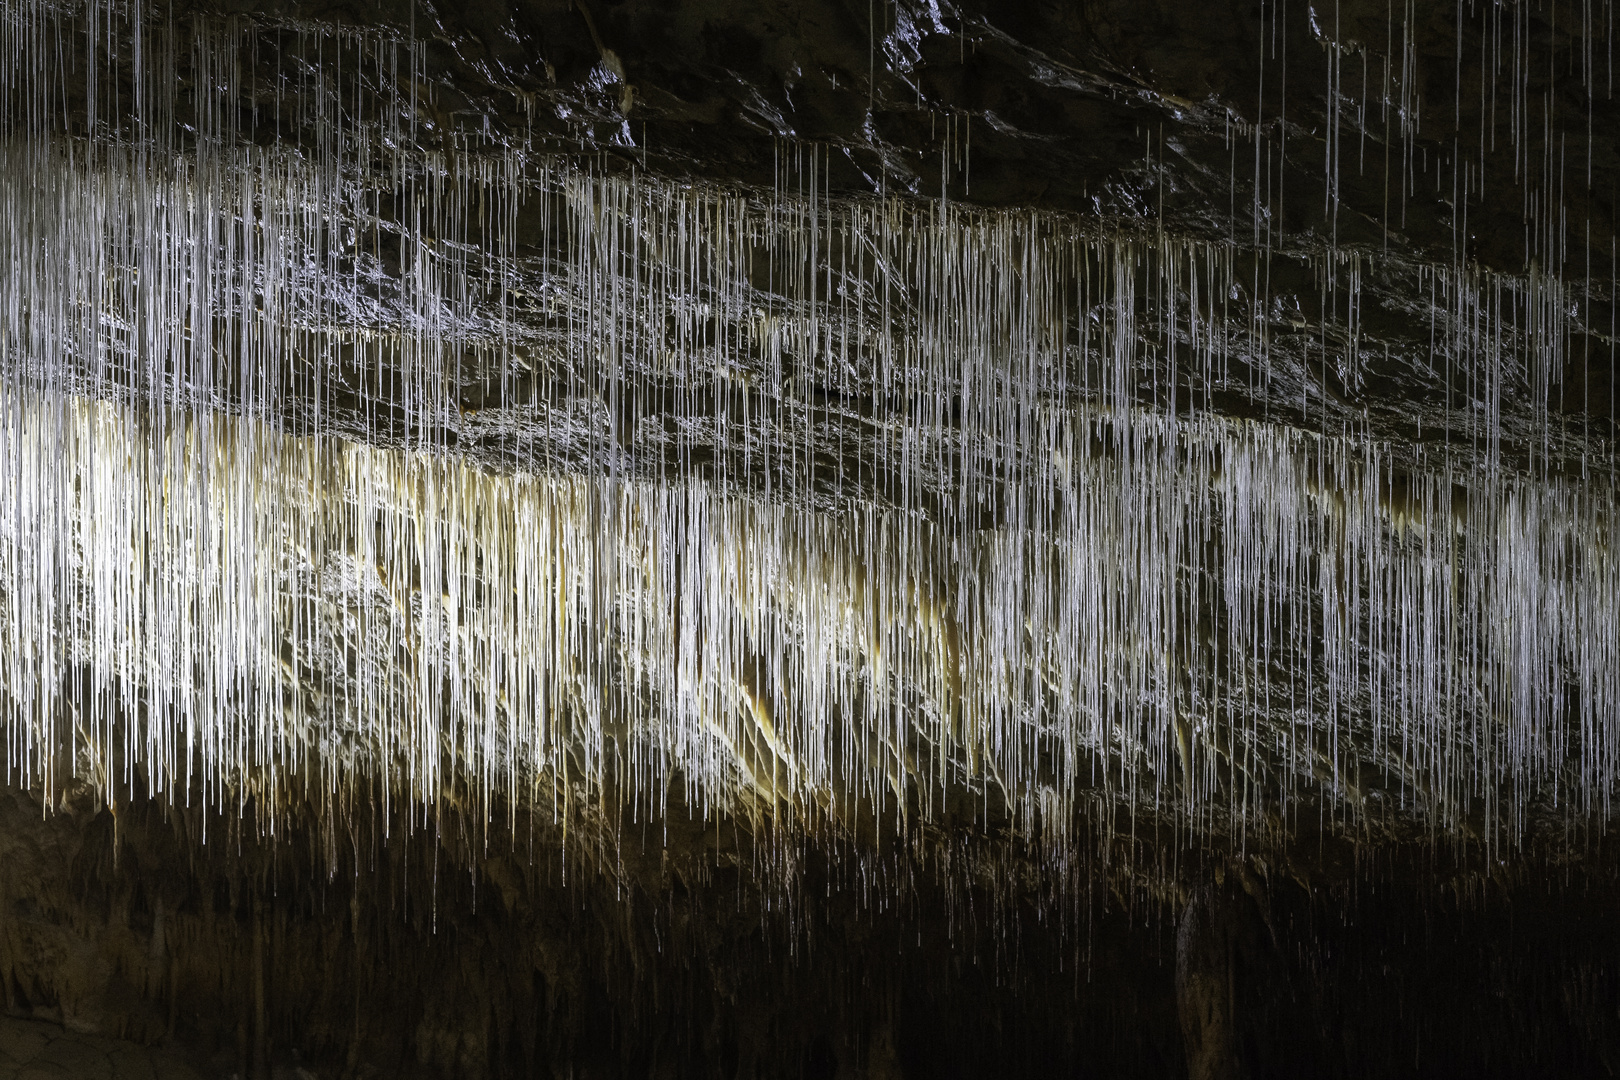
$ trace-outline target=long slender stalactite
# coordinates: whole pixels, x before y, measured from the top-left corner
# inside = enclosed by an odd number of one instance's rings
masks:
[[[1460,3],[1453,58],[1434,59],[1425,5],[1260,5],[1257,98],[1182,98],[1124,69],[1066,67],[964,8],[886,2],[866,26],[865,143],[798,131],[758,93],[744,103],[771,171],[735,179],[650,158],[646,119],[700,108],[635,80],[595,4],[564,13],[595,57],[576,98],[472,55],[440,14],[380,8],[374,25],[136,2],[4,0],[0,28],[0,705],[7,782],[58,814],[78,800],[246,821],[263,841],[308,827],[350,837],[358,876],[363,828],[444,831],[447,819],[515,851],[535,822],[622,884],[625,837],[651,829],[745,830],[757,873],[792,883],[849,851],[847,881],[877,908],[928,892],[915,875],[993,883],[1012,905],[1033,874],[1038,908],[1074,924],[1094,880],[1187,906],[1179,963],[1189,1068],[1237,1053],[1230,1034],[1188,1019],[1229,976],[1219,886],[1186,883],[1183,867],[1219,866],[1253,898],[1272,867],[1303,881],[1310,848],[1477,867],[1485,880],[1606,850],[1620,770],[1620,487],[1614,423],[1615,264],[1608,205],[1613,25],[1608,4]],[[972,48],[1088,102],[1136,102],[1136,158],[1077,206],[973,196],[999,182],[986,140],[1012,131],[1009,106],[930,111],[924,71]],[[1287,95],[1301,40],[1328,81],[1305,105]],[[879,129],[913,89],[923,154]],[[1474,229],[1512,192],[1513,231]]]
[[[1555,798],[1568,828],[1606,822],[1620,741],[1620,565],[1608,548],[1615,508],[1612,442],[1580,443],[1548,407],[1591,309],[1568,283],[1534,273],[1510,278],[1329,250],[1314,269],[1344,342],[1282,356],[1244,292],[1253,253],[1057,215],[842,197],[819,190],[817,150],[796,150],[790,180],[771,193],[609,175],[516,145],[403,153],[412,48],[380,34],[300,34],[299,50],[358,70],[352,88],[321,65],[263,107],[314,133],[313,145],[253,147],[225,108],[255,37],[214,21],[146,28],[140,12],[14,10],[7,53],[49,71],[64,38],[122,15],[139,34],[127,138],[76,140],[51,113],[70,73],[12,88],[11,112],[26,117],[6,149],[6,660],[12,756],[26,783],[84,765],[110,792],[135,769],[153,791],[199,784],[218,803],[256,770],[310,770],[335,791],[366,766],[404,798],[435,802],[446,771],[465,770],[483,795],[599,798],[609,770],[618,796],[657,808],[672,782],[698,804],[730,809],[739,798],[805,818],[928,808],[994,791],[1026,830],[1064,834],[1082,806],[1185,817],[1198,831],[1241,838],[1302,789],[1320,793],[1344,825],[1458,831],[1483,802],[1483,844],[1518,846],[1533,802]],[[1394,443],[1333,390],[1364,378],[1359,279],[1399,274],[1437,295],[1424,369],[1455,384],[1431,440]],[[177,136],[154,122],[183,110],[169,86],[183,56],[221,91]],[[96,103],[98,52],[87,46],[82,94]],[[1563,475],[1578,445],[1586,474]]]

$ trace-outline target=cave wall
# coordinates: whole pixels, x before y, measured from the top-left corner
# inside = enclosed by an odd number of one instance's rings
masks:
[[[138,800],[108,811],[85,789],[70,790],[59,810],[43,813],[36,793],[8,791],[0,863],[0,979],[7,1015],[62,1025],[69,1033],[155,1046],[204,1077],[301,1069],[314,1076],[1121,1076],[1602,1075],[1620,1035],[1612,879],[1571,867],[1509,879],[1461,874],[1420,854],[1337,881],[1301,882],[1279,868],[1223,861],[1189,869],[1170,903],[1118,890],[1042,903],[988,881],[956,883],[903,857],[853,850],[785,877],[758,853],[769,837],[749,837],[727,822],[703,859],[679,859],[705,842],[666,843],[628,828],[610,865],[578,852],[568,870],[565,841],[546,822],[482,835],[475,818],[393,819],[384,843],[380,815],[357,806],[341,831],[289,823],[273,838],[253,828],[254,807],[235,817]]]

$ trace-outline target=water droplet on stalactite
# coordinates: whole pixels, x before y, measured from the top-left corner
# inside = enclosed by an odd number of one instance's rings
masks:
[[[32,784],[80,769],[107,794],[133,786],[211,802],[371,783],[415,804],[549,802],[566,815],[609,797],[660,810],[677,775],[689,806],[825,829],[877,814],[904,827],[966,804],[1061,838],[1086,814],[1127,827],[1150,812],[1237,837],[1266,832],[1269,807],[1325,797],[1346,822],[1394,799],[1420,824],[1459,830],[1474,799],[1505,803],[1506,841],[1521,837],[1529,800],[1553,791],[1572,814],[1608,816],[1620,742],[1620,563],[1613,555],[1614,481],[1558,476],[1554,396],[1591,297],[1557,271],[1553,192],[1537,189],[1527,274],[1489,274],[1459,258],[1416,279],[1434,295],[1428,370],[1446,384],[1447,444],[1392,445],[1348,421],[1333,431],[1305,385],[1307,429],[1224,417],[1212,404],[1229,391],[1274,402],[1269,299],[1234,247],[1040,213],[833,195],[821,151],[794,145],[775,192],[677,185],[470,137],[424,147],[417,126],[423,52],[382,33],[146,22],[139,9],[11,4],[0,27],[0,191],[4,380],[0,396],[0,658],[6,673],[7,764]],[[1340,383],[1353,396],[1363,375],[1361,296],[1380,255],[1332,248],[1321,257],[1322,311],[1348,320]],[[1399,121],[1402,206],[1417,180],[1416,49],[1408,4],[1386,63],[1381,107]],[[278,72],[272,103],[249,111],[279,139],[241,130],[253,35],[287,35],[333,63]],[[1255,123],[1254,246],[1281,260],[1281,144]],[[1326,213],[1338,214],[1343,50],[1330,44]],[[1529,153],[1522,19],[1513,8],[1511,141]],[[192,131],[174,125],[179,64],[204,70]],[[59,111],[67,79],[84,86],[88,128]],[[1509,463],[1503,441],[1530,438],[1529,469]]]

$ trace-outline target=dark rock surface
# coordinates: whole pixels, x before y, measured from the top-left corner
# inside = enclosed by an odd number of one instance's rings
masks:
[[[110,1038],[71,1030],[51,1022],[0,1015],[0,1076],[10,1080],[47,1080],[53,1078],[80,1080],[196,1080],[200,1076],[178,1055],[134,1041]],[[304,1080],[295,1073],[287,1080]]]
[[[889,893],[908,861],[867,857],[803,866],[789,886],[766,861],[764,842],[722,822],[721,841],[624,835],[610,863],[563,865],[560,838],[543,823],[480,835],[479,823],[447,814],[381,838],[381,820],[358,806],[340,832],[289,819],[273,840],[255,830],[253,806],[237,818],[136,801],[110,813],[81,788],[43,820],[35,796],[10,791],[0,812],[0,986],[8,1019],[0,1019],[0,1067],[20,1077],[315,1077],[908,1076],[1449,1076],[1602,1075],[1616,1063],[1614,880],[1587,868],[1481,880],[1424,854],[1352,876],[1301,881],[1273,866],[1228,862],[1187,868],[1177,907],[1139,894],[1076,891],[1060,906],[1000,885],[1005,869],[953,888],[922,876]]]

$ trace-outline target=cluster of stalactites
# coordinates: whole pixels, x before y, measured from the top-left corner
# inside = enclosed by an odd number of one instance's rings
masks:
[[[188,144],[121,128],[75,137],[16,73],[49,20],[13,4],[0,32],[9,117],[27,114],[0,149],[0,642],[9,769],[49,785],[72,767],[103,785],[203,791],[211,801],[294,775],[337,789],[361,779],[422,803],[470,788],[484,803],[620,801],[656,813],[680,787],[683,805],[804,821],[929,820],[972,806],[1061,841],[1076,824],[1161,813],[1216,834],[1264,832],[1308,796],[1349,828],[1419,827],[1513,843],[1548,806],[1569,820],[1607,819],[1620,755],[1620,565],[1610,548],[1615,512],[1612,444],[1550,419],[1589,297],[1555,276],[1407,268],[1356,251],[1323,255],[1324,312],[1349,312],[1315,359],[1282,341],[1250,251],[1093,227],[1056,215],[832,196],[812,181],[764,194],[611,176],[515,148],[410,152],[411,46],[380,37],[308,37],[377,75],[348,103],[341,80],[296,88],[298,147],[248,145],[225,112],[192,125]],[[1363,277],[1377,272],[1430,295],[1423,344],[1406,343],[1409,368],[1444,389],[1435,443],[1391,443],[1353,403],[1374,350],[1358,324]],[[219,25],[202,24],[186,47],[231,87],[245,46]],[[143,53],[143,124],[155,125],[178,31]],[[1236,394],[1269,421],[1232,420],[1214,407]],[[118,21],[92,5],[87,34]]]
[[[683,783],[682,803],[844,821],[885,811],[930,818],[969,798],[1007,807],[1025,828],[1064,831],[1083,815],[1159,807],[1221,829],[1263,828],[1272,800],[1324,793],[1354,822],[1377,811],[1460,830],[1479,813],[1516,836],[1530,799],[1560,798],[1571,815],[1607,815],[1620,751],[1620,567],[1607,546],[1616,509],[1612,486],[1513,479],[1464,492],[1442,459],[1394,473],[1379,447],[1256,425],[1135,417],[1121,453],[1091,454],[1098,419],[1083,411],[1052,415],[1043,438],[1057,469],[1043,486],[1044,521],[957,532],[918,515],[870,506],[831,511],[720,491],[708,483],[494,472],[445,456],[283,433],[259,421],[195,412],[158,433],[137,406],[13,393],[6,404],[0,620],[12,766],[39,781],[70,751],[98,783],[193,784],[222,800],[250,773],[321,775],[330,786],[381,773],[399,796],[428,802],[471,787],[485,800],[618,797],[655,810]]]

